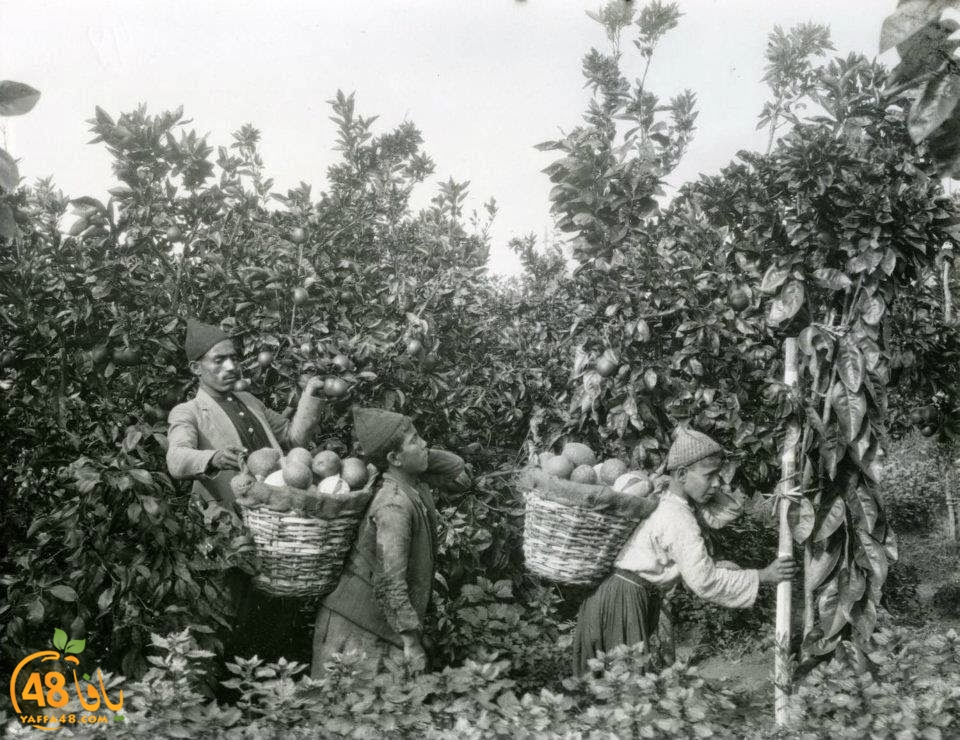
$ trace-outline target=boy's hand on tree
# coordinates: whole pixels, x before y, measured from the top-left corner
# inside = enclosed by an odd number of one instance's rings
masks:
[[[788,556],[784,556],[778,558],[764,568],[759,571],[759,575],[760,583],[778,583],[782,581],[790,580],[797,574],[797,567],[793,558]]]

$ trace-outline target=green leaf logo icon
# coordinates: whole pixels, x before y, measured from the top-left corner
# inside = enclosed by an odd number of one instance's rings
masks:
[[[77,640],[71,640],[66,643],[65,650],[68,653],[75,654],[79,654],[84,650],[85,646],[85,639],[79,639]]]
[[[53,640],[53,643],[56,648],[62,651],[66,647],[68,639],[66,632],[58,628],[55,628]]]

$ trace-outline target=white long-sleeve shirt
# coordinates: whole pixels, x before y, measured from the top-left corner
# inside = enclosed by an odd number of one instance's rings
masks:
[[[755,602],[759,585],[759,572],[755,570],[734,570],[718,567],[710,556],[693,511],[688,502],[668,489],[662,493],[657,509],[640,524],[620,552],[615,563],[617,568],[633,572],[655,585],[666,590],[680,579],[700,598],[728,608],[748,608]]]

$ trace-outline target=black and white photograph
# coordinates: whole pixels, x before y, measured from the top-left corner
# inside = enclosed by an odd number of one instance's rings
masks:
[[[243,0],[0,0],[0,737],[288,739],[679,738],[941,740],[960,737],[960,265],[960,0],[380,0],[368,3]]]

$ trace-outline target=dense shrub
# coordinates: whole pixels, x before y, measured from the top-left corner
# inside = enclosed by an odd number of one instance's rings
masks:
[[[944,476],[952,464],[935,438],[926,438],[914,429],[898,440],[891,441],[885,455],[880,476],[881,493],[885,509],[889,515],[892,526],[898,531],[909,532],[930,529],[944,508]]]
[[[286,661],[266,665],[258,660],[238,661],[230,666],[240,699],[227,707],[206,701],[198,689],[210,654],[198,649],[188,633],[151,639],[160,654],[149,657],[151,668],[141,680],[132,683],[112,676],[111,691],[123,685],[125,722],[112,724],[108,732],[119,737],[223,737],[238,738],[307,737],[412,737],[421,738],[554,737],[683,738],[712,736],[758,738],[772,736],[772,708],[742,701],[705,681],[694,668],[678,663],[658,673],[647,673],[648,657],[635,648],[621,647],[595,660],[593,677],[567,680],[561,690],[521,693],[509,675],[508,661],[474,662],[411,678],[402,663],[392,666],[394,672],[370,678],[357,654],[346,654],[329,664],[327,675],[316,681],[304,677],[306,666]],[[866,655],[844,642],[833,660],[816,668],[802,681],[790,703],[791,725],[781,738],[850,738],[951,737],[960,729],[960,639],[956,633],[937,634],[899,629],[876,632],[871,652]],[[10,736],[27,736],[16,718],[0,716]],[[78,737],[97,731],[64,727],[63,737]]]
[[[891,565],[888,574],[888,578],[885,584],[881,605],[895,615],[898,620],[922,620],[923,612],[919,597],[917,586],[922,580],[921,573],[915,565],[903,561],[899,561]]]
[[[960,584],[956,583],[950,583],[939,588],[933,595],[932,602],[933,607],[944,616],[953,617],[960,617]]]
[[[874,649],[865,655],[852,645],[846,643],[831,661],[815,668],[797,690],[791,702],[796,734],[803,738],[846,738],[955,737],[960,731],[960,636],[953,630],[945,634],[897,629],[890,631],[880,630],[873,637]]]

